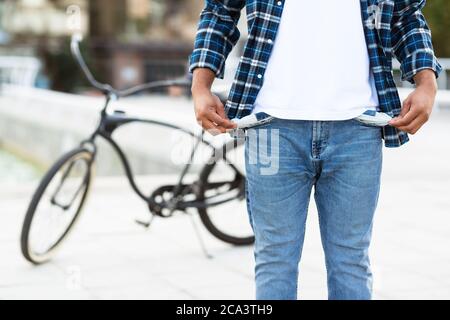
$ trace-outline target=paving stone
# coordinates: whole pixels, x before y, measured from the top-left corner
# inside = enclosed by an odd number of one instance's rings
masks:
[[[135,224],[134,219],[148,217],[148,210],[131,191],[123,178],[102,178],[96,180],[95,187],[80,223],[52,263],[39,267],[33,267],[20,256],[19,235],[22,221],[32,188],[36,183],[0,187],[0,251],[2,255],[0,262],[0,299],[252,299],[254,294],[253,271],[254,265],[252,248],[234,248],[215,239],[200,225],[200,233],[213,259],[207,259],[203,254],[189,216],[177,216],[171,219],[156,219],[151,229],[147,232]],[[373,239],[372,254],[375,299],[450,299],[450,211],[450,168],[448,164],[450,149],[443,145],[450,140],[448,125],[450,114],[440,112],[434,116],[431,123],[405,147],[400,150],[385,150],[383,185],[376,217]],[[299,295],[302,299],[327,299],[326,275],[315,206],[312,202],[307,224],[307,231],[300,270]],[[152,176],[142,178],[144,183],[155,186],[167,183],[174,176]],[[198,217],[193,217],[198,224]]]

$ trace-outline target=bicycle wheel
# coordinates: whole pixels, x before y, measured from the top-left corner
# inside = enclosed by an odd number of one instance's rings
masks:
[[[203,169],[200,175],[198,194],[198,200],[204,201],[208,208],[198,208],[198,210],[201,220],[209,232],[219,239],[227,243],[239,246],[250,245],[254,243],[254,236],[249,222],[245,198],[245,177],[243,170],[229,160],[229,153],[238,154],[240,150],[234,148],[227,148],[227,161],[221,157],[218,161],[214,156]]]
[[[79,148],[68,153],[55,163],[45,175],[32,198],[25,217],[21,235],[21,248],[24,257],[33,264],[41,264],[51,259],[57,249],[65,239],[79,217],[88,194],[91,182],[94,156],[92,152],[83,148]]]

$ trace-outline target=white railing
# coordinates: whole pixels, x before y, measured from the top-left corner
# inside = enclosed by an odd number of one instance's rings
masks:
[[[38,59],[33,57],[11,56],[0,56],[0,84],[9,84],[28,87],[32,87],[35,85],[37,77],[41,67],[41,63]]]

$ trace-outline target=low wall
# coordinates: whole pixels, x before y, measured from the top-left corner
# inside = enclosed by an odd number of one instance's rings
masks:
[[[66,151],[78,146],[80,141],[88,137],[94,131],[99,119],[99,112],[105,100],[101,97],[87,97],[34,89],[11,86],[3,86],[0,92],[0,144],[5,148],[17,154],[42,167],[47,167]],[[130,127],[118,129],[116,139],[125,150],[131,161],[133,170],[139,174],[166,173],[173,173],[178,171],[180,167],[178,159],[174,159],[174,145],[179,142],[174,141],[179,133],[172,130],[130,125]],[[194,120],[191,101],[186,98],[171,98],[154,96],[156,97],[134,98],[113,103],[112,109],[120,109],[139,116],[168,121],[194,131],[199,129]],[[105,142],[100,142],[97,172],[103,175],[115,175],[123,172],[116,154],[112,150]]]

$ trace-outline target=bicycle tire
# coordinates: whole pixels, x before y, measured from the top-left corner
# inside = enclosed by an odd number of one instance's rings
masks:
[[[63,241],[67,238],[68,234],[72,230],[82,211],[89,193],[92,179],[92,171],[94,156],[92,152],[84,148],[78,148],[65,154],[49,169],[42,179],[31,200],[26,213],[22,228],[21,237],[21,250],[25,259],[33,264],[37,265],[42,264],[50,260]],[[64,166],[78,157],[78,156],[82,156],[89,161],[89,165],[86,179],[83,193],[79,204],[72,219],[68,225],[67,228],[45,254],[37,255],[31,251],[29,240],[30,232],[35,214],[42,197],[55,176]]]
[[[246,246],[254,244],[255,239],[253,235],[244,237],[235,236],[227,233],[221,230],[221,228],[214,223],[209,214],[207,208],[197,208],[200,218],[206,229],[214,236],[218,239],[227,243],[237,246]],[[217,164],[216,161],[209,161],[207,165],[201,170],[200,177],[198,187],[198,192],[197,196],[199,200],[205,200],[205,186],[208,182],[208,178],[211,174]],[[243,173],[242,175],[245,181],[245,176]]]

